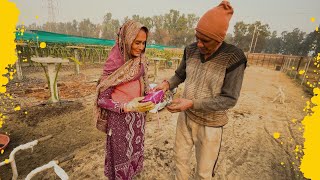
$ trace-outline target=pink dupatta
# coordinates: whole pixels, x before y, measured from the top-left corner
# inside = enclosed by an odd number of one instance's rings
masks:
[[[136,37],[141,28],[148,29],[141,24],[141,23],[133,21],[127,21],[121,28],[119,32],[118,37],[117,43],[112,49],[110,53],[103,69],[103,74],[102,74],[96,89],[96,97],[94,107],[94,119],[96,123],[96,127],[101,131],[106,133],[107,125],[107,111],[99,107],[97,103],[99,94],[109,88],[113,86],[117,89],[113,95],[115,101],[123,102],[127,102],[137,95],[139,90],[140,95],[149,91],[148,79],[147,70],[147,62],[143,52],[140,57],[132,58],[130,54],[131,49],[131,45]],[[141,66],[145,69],[142,77],[138,79],[139,83],[137,83],[136,78],[140,76]],[[131,87],[133,87],[137,90],[130,91]],[[127,94],[123,97],[120,92]],[[140,90],[138,87],[139,84]]]

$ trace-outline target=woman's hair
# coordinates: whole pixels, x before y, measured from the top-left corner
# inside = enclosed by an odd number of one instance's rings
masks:
[[[149,31],[147,27],[144,26],[140,28],[143,30],[144,30],[148,37],[148,35]]]
[[[141,26],[141,30],[143,30],[146,34],[147,38],[145,44],[144,50],[142,52],[144,53],[146,49],[147,41],[148,37],[148,33],[149,31],[147,27],[143,26],[142,28]]]

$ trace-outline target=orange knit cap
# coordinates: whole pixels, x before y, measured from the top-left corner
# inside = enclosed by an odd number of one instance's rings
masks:
[[[223,41],[226,35],[227,29],[228,31],[229,22],[233,14],[233,9],[229,2],[227,1],[222,1],[218,6],[211,9],[206,12],[200,19],[195,30],[219,42]]]

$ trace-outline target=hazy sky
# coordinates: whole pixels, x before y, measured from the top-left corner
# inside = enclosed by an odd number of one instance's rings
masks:
[[[130,17],[135,14],[142,16],[150,16],[168,13],[170,9],[175,9],[185,14],[192,13],[200,16],[209,9],[214,6],[218,5],[220,1],[216,0],[53,0],[56,8],[55,13],[56,22],[63,22],[75,20],[80,21],[85,18],[89,18],[93,23],[101,23],[105,14],[111,12],[114,18],[121,20],[126,16]],[[259,20],[270,25],[270,31],[276,30],[280,33],[286,30],[291,31],[296,27],[308,33],[314,30],[316,26],[320,24],[320,0],[230,0],[235,12],[230,23],[229,32],[232,32],[235,22],[242,21],[249,23]],[[47,0],[10,0],[15,3],[20,10],[20,16],[19,21],[27,25],[34,22],[40,25],[47,21],[48,13]],[[309,21],[311,17],[315,18],[314,22]],[[38,20],[35,16],[39,16]]]

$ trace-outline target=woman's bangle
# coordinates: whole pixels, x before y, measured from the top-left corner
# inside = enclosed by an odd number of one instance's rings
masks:
[[[123,103],[121,108],[121,112],[124,113],[125,113],[125,107],[127,103]]]

